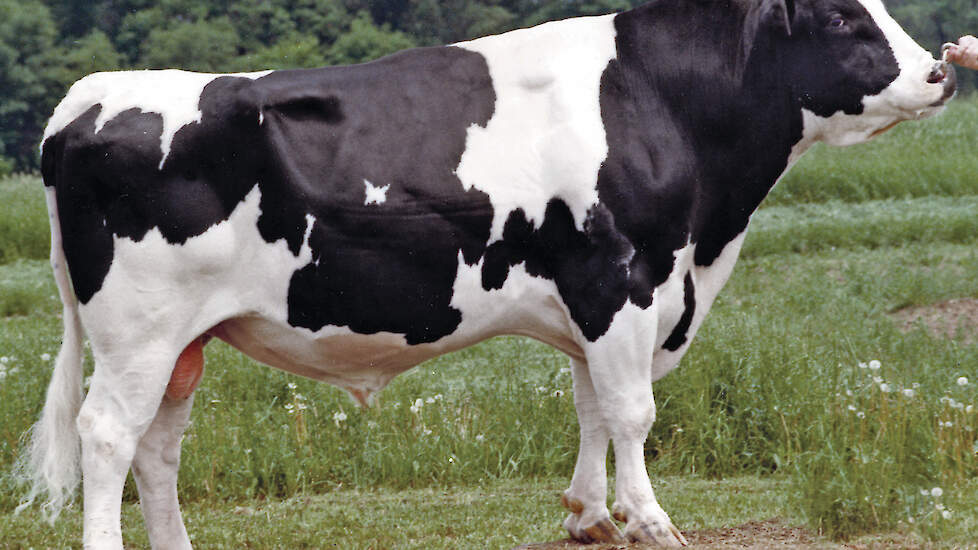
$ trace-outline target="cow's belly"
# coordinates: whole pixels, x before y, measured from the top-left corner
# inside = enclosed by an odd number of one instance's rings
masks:
[[[481,263],[471,267],[460,261],[453,289],[452,306],[461,311],[462,321],[454,332],[431,343],[409,344],[404,335],[392,333],[360,334],[343,327],[327,326],[315,332],[290,325],[281,314],[245,314],[224,320],[207,331],[254,359],[276,368],[310,378],[327,382],[347,390],[357,399],[364,401],[383,388],[397,375],[431,358],[464,348],[497,335],[511,334],[528,336],[551,345],[571,356],[583,357],[572,323],[552,281],[528,275],[522,266],[515,266],[502,289],[485,291],[481,283]]]
[[[572,356],[583,357],[571,327],[571,323],[551,281],[530,276],[518,265],[501,290],[486,291],[481,288],[480,266],[467,266],[461,261],[455,284],[453,305],[462,312],[462,322],[453,333],[431,343],[409,345],[403,335],[391,333],[360,334],[343,327],[327,326],[315,332],[289,325],[284,318],[253,313],[224,320],[208,331],[252,358],[273,367],[306,377],[327,382],[345,389],[358,399],[365,400],[383,388],[397,375],[428,359],[466,347],[497,335],[512,334],[529,336],[549,344]]]

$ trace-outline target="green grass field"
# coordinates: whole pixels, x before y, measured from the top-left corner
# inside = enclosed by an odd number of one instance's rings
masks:
[[[819,148],[800,162],[755,216],[740,263],[679,369],[655,386],[659,416],[646,445],[649,468],[662,503],[681,530],[708,528],[779,517],[828,536],[880,542],[901,538],[950,548],[973,544],[978,527],[978,412],[978,345],[931,335],[923,326],[902,334],[890,315],[901,308],[978,295],[978,100],[959,100],[939,119],[903,125],[874,143],[843,150]],[[543,345],[522,338],[501,338],[425,364],[394,381],[372,409],[360,410],[340,390],[259,366],[219,342],[207,346],[207,368],[183,448],[180,489],[189,527],[200,547],[503,548],[561,537],[558,495],[570,478],[576,456],[577,430],[566,359]],[[47,265],[47,230],[42,188],[36,177],[18,176],[0,182],[0,471],[9,472],[22,433],[36,419],[60,336],[60,307]],[[0,480],[0,548],[77,546],[81,520],[76,506],[54,528],[38,522],[39,513],[11,514],[21,493],[7,477]],[[138,549],[147,545],[131,483],[126,493],[126,544]]]

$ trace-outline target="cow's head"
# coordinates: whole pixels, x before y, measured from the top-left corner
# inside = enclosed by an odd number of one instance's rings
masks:
[[[782,61],[794,98],[803,108],[806,136],[837,145],[846,145],[863,141],[881,133],[903,120],[924,118],[938,113],[956,90],[956,77],[953,68],[935,59],[906,34],[887,12],[881,0],[759,0],[758,17],[766,18],[764,26],[771,32],[781,32]]]

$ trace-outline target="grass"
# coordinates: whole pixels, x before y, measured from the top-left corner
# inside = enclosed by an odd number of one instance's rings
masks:
[[[874,143],[839,154],[823,148],[802,161],[755,216],[742,259],[679,370],[655,386],[659,414],[647,446],[650,469],[663,504],[682,528],[716,526],[779,515],[835,537],[851,538],[867,532],[906,533],[952,546],[965,544],[978,525],[976,442],[978,391],[978,346],[935,338],[921,329],[903,335],[888,315],[898,308],[978,295],[978,172],[960,148],[963,136],[978,124],[978,101],[964,101],[940,119],[901,127]],[[207,346],[207,368],[184,445],[180,490],[192,531],[203,547],[298,547],[336,540],[339,547],[500,547],[561,536],[556,496],[569,480],[577,453],[577,431],[566,359],[546,346],[521,338],[500,338],[430,362],[396,379],[370,410],[357,409],[342,391],[259,366],[218,342]],[[60,335],[59,305],[46,263],[47,241],[40,181],[18,176],[0,182],[0,356],[0,468],[9,471],[20,435],[37,416]],[[36,515],[10,516],[20,493],[8,479],[0,479],[0,546],[23,540],[34,547],[65,546],[79,535],[77,511],[51,530],[34,533]],[[127,535],[133,547],[145,546],[131,483],[126,490]],[[725,498],[738,499],[755,483],[772,503],[733,504],[740,516],[715,503]]]
[[[20,259],[43,259],[48,257],[49,244],[48,221],[42,184],[39,177],[24,175],[18,175],[7,178],[0,178],[0,264],[5,264]]]
[[[566,480],[547,478],[494,481],[481,486],[437,486],[393,492],[381,489],[340,489],[317,495],[229,504],[217,509],[203,502],[184,505],[189,530],[194,534],[194,543],[203,548],[314,548],[403,549],[431,550],[465,548],[508,549],[521,544],[564,538],[558,519],[563,516],[558,501]],[[782,517],[792,523],[800,520],[792,516],[787,482],[775,479],[736,478],[717,482],[668,477],[656,484],[659,499],[672,510],[672,518],[686,530],[721,525],[737,525],[758,517]],[[6,533],[6,540],[30,540],[35,547],[64,547],[75,544],[80,527],[80,512],[73,508],[55,527],[39,526],[28,516],[0,516],[0,533]],[[124,507],[124,529],[127,549],[149,548],[137,505],[129,504]],[[22,548],[15,544],[3,548]]]

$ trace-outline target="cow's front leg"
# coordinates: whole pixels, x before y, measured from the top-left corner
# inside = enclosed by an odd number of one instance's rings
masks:
[[[621,533],[610,517],[606,504],[607,491],[606,455],[610,438],[586,364],[582,361],[571,360],[574,389],[574,399],[580,427],[580,444],[578,458],[570,488],[564,494],[560,502],[571,512],[563,524],[573,539],[585,542],[611,542],[624,540]]]
[[[613,507],[613,516],[626,524],[624,534],[630,540],[672,547],[685,545],[686,541],[656,500],[646,468],[644,446],[649,431],[655,419],[655,406],[652,391],[652,355],[655,339],[656,322],[647,315],[655,312],[622,311],[607,334],[587,348],[588,369],[598,400],[600,410],[614,446],[616,470],[616,501]]]

